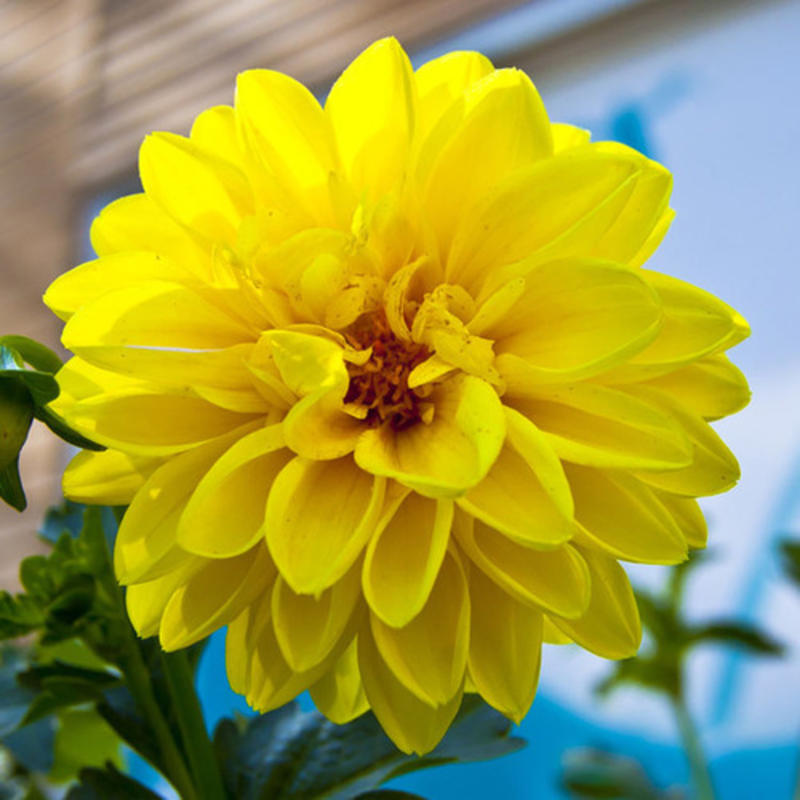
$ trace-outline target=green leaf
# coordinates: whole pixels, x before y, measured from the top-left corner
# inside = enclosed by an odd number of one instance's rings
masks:
[[[21,481],[19,473],[18,460],[14,460],[13,462],[0,469],[0,498],[18,511],[23,512],[27,506],[27,501]]]
[[[224,720],[215,731],[215,747],[229,794],[239,800],[315,800],[347,800],[375,789],[393,777],[437,764],[465,762],[497,757],[518,750],[525,742],[509,736],[511,723],[474,696],[466,696],[460,712],[442,743],[426,757],[408,756],[398,751],[385,735],[372,714],[368,713],[345,725],[334,725],[317,712],[301,712],[295,702],[249,721],[242,729],[230,720]]]
[[[784,651],[784,647],[778,642],[765,633],[750,625],[733,620],[714,622],[692,628],[690,632],[689,639],[692,645],[714,643],[742,649],[753,654],[769,656],[781,655]]]
[[[566,752],[563,759],[562,786],[573,798],[607,798],[617,800],[668,800],[677,796],[673,793],[661,791],[653,785],[641,764],[630,758],[590,748],[582,748]]]
[[[780,545],[783,558],[784,568],[787,575],[800,587],[800,541],[786,539],[782,541]]]
[[[58,727],[55,735],[54,754],[54,762],[48,776],[52,782],[63,782],[74,779],[84,767],[101,767],[110,762],[122,767],[121,742],[103,719],[97,713],[95,709],[71,709],[59,714]]]
[[[37,341],[21,335],[5,335],[0,337],[0,345],[15,351],[29,364],[36,369],[48,373],[56,373],[63,365],[61,359],[50,349]]]
[[[68,443],[80,448],[96,451],[101,451],[107,449],[102,445],[98,444],[88,439],[70,427],[63,418],[49,408],[41,406],[36,406],[34,410],[34,416],[46,425],[55,434],[60,438]]]
[[[79,774],[79,784],[72,787],[66,795],[65,800],[121,800],[163,800],[160,797],[135,780],[124,775],[111,764],[107,764],[105,769],[90,768],[82,769]]]
[[[44,614],[32,598],[24,594],[14,596],[4,590],[0,595],[0,640],[13,639],[31,632],[41,627],[44,623]]]
[[[32,420],[33,408],[30,395],[26,388],[17,381],[12,379],[0,377],[0,468],[15,462],[28,434]]]
[[[55,399],[59,393],[59,386],[52,373],[33,369],[27,369],[21,356],[14,350],[6,346],[0,345],[0,379],[16,382],[20,387],[26,389],[35,403],[43,406]]]
[[[381,789],[360,794],[353,800],[424,800],[426,799],[418,795],[402,791],[386,789]]]
[[[665,659],[662,654],[657,651],[649,656],[641,656],[616,662],[613,666],[613,671],[595,687],[595,692],[601,696],[606,696],[613,690],[623,685],[636,685],[658,691],[662,691],[674,697],[679,696],[681,689],[681,676],[678,659]]]

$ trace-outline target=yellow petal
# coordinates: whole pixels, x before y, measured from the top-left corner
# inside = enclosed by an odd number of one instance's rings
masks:
[[[478,520],[473,520],[462,513],[455,516],[454,531],[462,548],[472,561],[500,586],[522,602],[574,618],[583,613],[589,600],[589,572],[577,549],[567,544],[553,550],[544,551],[523,547]]]
[[[236,231],[243,217],[253,211],[252,193],[244,175],[230,163],[200,148],[192,141],[170,133],[154,133],[145,138],[139,156],[139,172],[145,192],[167,211],[175,220],[211,241],[219,241],[234,245],[236,240]]]
[[[445,705],[462,690],[469,646],[470,606],[466,577],[457,557],[451,551],[445,558],[425,606],[415,618],[401,629],[387,626],[374,614],[370,614],[370,625],[374,640],[384,662],[402,684],[424,702],[437,706]]]
[[[706,546],[708,535],[707,523],[696,499],[677,496],[670,493],[653,490],[661,503],[671,515],[678,526],[690,547],[698,549]]]
[[[552,141],[547,113],[536,89],[524,73],[514,69],[501,69],[492,72],[473,85],[464,95],[463,107],[454,108],[447,117],[453,116],[453,133],[431,166],[429,175],[420,176],[424,182],[423,203],[439,242],[440,254],[445,262],[453,234],[464,212],[486,194],[488,190],[513,173],[552,154]]]
[[[614,558],[589,549],[580,549],[591,574],[591,599],[586,612],[578,619],[566,619],[550,614],[550,618],[561,631],[582,647],[604,658],[617,659],[633,657],[637,653],[641,639],[641,625],[634,595],[625,572]]]
[[[125,358],[124,349],[128,347],[161,347],[168,348],[211,349],[222,348],[253,340],[253,334],[246,325],[232,318],[191,290],[183,286],[161,281],[150,281],[136,286],[107,293],[76,311],[65,327],[62,336],[63,345],[91,361],[93,352],[98,351],[102,356],[99,366],[118,363]]]
[[[103,257],[128,251],[150,251],[193,275],[207,278],[210,274],[210,251],[206,249],[147,195],[141,193],[122,197],[107,205],[93,221],[90,232],[92,245],[98,256]],[[114,279],[114,271],[109,271],[97,288],[105,287],[107,281]]]
[[[652,231],[640,248],[628,261],[629,265],[633,267],[641,267],[650,257],[658,247],[668,231],[675,216],[675,211],[670,208],[666,208],[659,219],[656,223]]]
[[[342,725],[356,718],[368,710],[369,706],[360,676],[358,665],[357,637],[326,674],[309,689],[316,708],[335,724]]]
[[[542,636],[542,613],[520,602],[504,591],[480,570],[472,570],[469,579],[471,618],[469,657],[469,674],[481,696],[493,707],[519,724],[527,712],[535,696],[540,669]]]
[[[447,704],[435,707],[420,700],[401,683],[383,660],[376,646],[369,628],[365,626],[358,638],[358,662],[368,701],[381,726],[397,747],[405,753],[425,754],[434,748],[444,735],[460,707],[462,692],[457,692]]]
[[[659,408],[629,393],[589,383],[578,383],[540,391],[538,397],[512,400],[514,407],[535,423],[545,434],[551,446],[562,459],[589,466],[617,468],[675,468],[687,465],[691,460],[691,450],[686,434],[676,420]]]
[[[324,660],[332,651],[346,631],[360,596],[360,564],[352,566],[347,574],[317,597],[295,594],[280,576],[275,583],[272,595],[272,617],[275,634],[282,653],[286,661],[293,670],[301,672],[311,669]]]
[[[160,644],[166,651],[175,650],[197,642],[234,619],[259,595],[274,576],[275,569],[264,545],[260,544],[253,550],[235,558],[210,560],[172,595],[164,611],[159,630]]]
[[[374,614],[386,624],[395,627],[404,627],[420,612],[428,599],[446,552],[453,515],[453,503],[448,500],[431,500],[411,492],[382,519],[369,543],[364,563],[363,578],[364,595]]]
[[[267,541],[283,579],[297,593],[318,594],[344,576],[355,561],[372,534],[382,505],[385,482],[357,468],[349,458],[317,462],[297,457],[287,464],[274,480],[267,503],[266,530]]]
[[[271,330],[264,333],[262,338],[270,343],[276,365],[287,387],[297,395],[303,396],[324,388],[345,387],[349,379],[344,361],[342,347],[330,339],[295,331],[283,330]]]
[[[720,350],[728,349],[749,336],[749,326],[742,316],[732,308],[711,294],[675,278],[643,269],[641,273],[660,295],[663,311],[663,325],[657,338],[645,349],[631,358],[629,362],[614,369],[604,376],[604,380],[616,382],[644,380],[667,373]]]
[[[247,697],[248,703],[259,712],[264,713],[285,704],[317,682],[333,664],[349,643],[345,642],[324,661],[310,670],[296,673],[286,662],[278,645],[272,624],[264,625],[259,635],[250,645],[250,667],[247,679],[249,683]]]
[[[301,196],[310,188],[327,186],[328,174],[336,170],[336,157],[333,136],[329,121],[313,94],[301,84],[284,74],[270,70],[254,69],[239,74],[236,87],[236,113],[242,125],[244,134],[257,158],[275,174],[279,181]]]
[[[177,541],[184,550],[210,558],[229,558],[249,550],[263,537],[267,497],[274,478],[292,456],[285,448],[281,425],[275,424],[255,431],[239,439],[213,464],[196,486],[181,516],[177,532]]]
[[[551,123],[551,131],[553,142],[554,152],[559,153],[563,151],[589,143],[591,135],[590,131],[571,125],[563,123]]]
[[[264,606],[263,599],[259,598],[246,608],[233,620],[229,623],[226,633],[225,656],[227,677],[232,690],[245,696],[248,691],[251,654],[247,645],[247,634],[256,609]]]
[[[79,309],[105,295],[121,289],[132,288],[155,281],[163,281],[191,286],[197,284],[197,279],[186,269],[157,253],[136,251],[110,254],[80,265],[57,277],[44,293],[43,301],[60,318],[67,320]]]
[[[442,117],[454,102],[462,96],[464,92],[495,69],[492,64],[482,53],[470,51],[454,51],[427,62],[417,69],[415,74],[418,96],[418,116],[417,133],[419,137],[424,137]]]
[[[505,412],[508,425],[508,437],[504,447],[484,480],[457,501],[459,506],[488,525],[529,546],[546,548],[558,546],[572,537],[574,531],[570,488],[559,459],[542,434],[530,421],[512,409],[506,408]]]
[[[400,44],[393,38],[386,38],[373,43],[349,65],[331,88],[324,108],[334,128],[336,142],[343,166],[357,189],[368,191],[373,197],[383,194],[399,185],[406,170],[415,122],[416,88],[410,63]]]
[[[494,389],[483,380],[467,375],[459,375],[436,387],[431,399],[435,405],[434,419],[430,424],[418,423],[405,430],[397,431],[388,426],[365,431],[356,443],[355,458],[360,467],[375,474],[393,478],[427,496],[436,497],[456,497],[481,481],[498,455],[505,436],[505,421],[501,403]]]
[[[572,640],[552,622],[546,614],[543,617],[542,639],[544,643],[557,645],[574,644]]]
[[[183,584],[204,565],[205,559],[185,554],[175,568],[155,579],[129,586],[125,589],[125,599],[128,616],[135,630],[140,637],[145,638],[158,634],[163,612],[176,589]]]
[[[283,425],[287,446],[300,456],[315,460],[323,460],[339,458],[352,452],[357,439],[365,429],[363,421],[355,418],[343,411],[341,392],[324,390],[308,395],[296,403],[284,419]]]
[[[157,459],[136,456],[113,450],[94,452],[85,450],[80,452],[71,460],[64,473],[62,483],[64,495],[75,502],[111,505],[127,505],[161,461]]]
[[[140,390],[127,390],[96,396],[70,406],[63,412],[71,425],[92,440],[111,448],[116,448],[147,456],[163,456],[183,451],[231,432],[237,428],[253,421],[253,415],[242,414],[220,408],[201,399],[187,395],[144,392]]]
[[[528,287],[516,304],[489,332],[499,356],[496,367],[505,376],[502,354],[510,354],[525,361],[524,379],[530,382],[562,382],[589,377],[625,360],[648,345],[658,335],[662,315],[658,296],[641,276],[641,272],[610,262],[576,259],[542,264],[527,276]]]
[[[611,472],[567,464],[566,471],[575,501],[575,516],[592,544],[618,558],[652,564],[677,564],[687,559],[687,546],[680,529],[654,492],[637,480],[622,472]]]
[[[693,497],[719,494],[732,488],[740,478],[741,473],[736,457],[707,422],[657,390],[640,387],[631,387],[649,402],[658,403],[685,431],[691,446],[692,458],[691,463],[683,468],[666,471],[643,471],[636,473],[639,478],[649,484],[665,491]]]
[[[523,276],[527,268],[505,271],[499,268],[536,256],[540,262],[570,256],[592,257],[594,244],[623,209],[635,182],[639,168],[637,160],[630,157],[600,152],[594,145],[572,149],[540,162],[516,175],[488,194],[484,200],[465,212],[454,238],[448,261],[448,273],[477,296],[481,285],[492,291],[512,278]]]
[[[162,564],[175,546],[178,521],[187,502],[198,482],[224,450],[233,442],[227,438],[191,450],[171,459],[154,471],[133,499],[120,524],[114,547],[114,566],[118,580],[123,583],[130,583],[156,577],[172,567],[170,563]],[[167,561],[179,560],[187,554],[180,552]]]
[[[204,110],[194,119],[190,133],[190,139],[202,149],[215,154],[239,167],[244,166],[242,150],[240,146],[237,132],[236,113],[231,106],[219,105]]]
[[[700,361],[648,381],[643,384],[657,389],[669,395],[694,413],[709,420],[715,420],[737,412],[747,405],[751,395],[746,379],[740,370],[723,353],[706,357]]]

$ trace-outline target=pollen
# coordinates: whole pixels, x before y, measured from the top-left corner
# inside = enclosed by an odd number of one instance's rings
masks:
[[[383,310],[360,317],[345,334],[348,342],[357,349],[372,349],[370,358],[363,365],[348,363],[350,382],[344,401],[367,408],[366,421],[375,427],[388,422],[395,430],[404,430],[420,420],[427,392],[423,389],[410,389],[407,381],[412,370],[431,355],[428,349],[424,344],[400,340],[392,331]]]

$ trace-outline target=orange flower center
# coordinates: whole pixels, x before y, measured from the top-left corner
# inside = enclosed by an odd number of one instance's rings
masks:
[[[364,406],[368,409],[366,419],[373,427],[387,422],[396,430],[402,430],[411,426],[422,418],[420,405],[428,392],[408,388],[408,378],[413,368],[430,356],[426,345],[400,340],[393,334],[383,310],[369,314],[363,315],[344,332],[348,342],[356,349],[373,348],[369,360],[363,365],[347,363],[350,380],[345,402]]]

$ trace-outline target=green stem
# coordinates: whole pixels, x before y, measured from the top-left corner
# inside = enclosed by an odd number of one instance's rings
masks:
[[[200,800],[182,754],[152,689],[151,677],[140,648],[139,640],[129,621],[122,590],[114,577],[111,554],[107,547],[105,551],[107,570],[101,581],[101,587],[110,602],[117,606],[118,612],[125,621],[124,629],[126,638],[124,645],[124,654],[118,664],[125,677],[125,682],[135,702],[146,718],[159,746],[164,765],[164,775],[177,791],[182,800]],[[115,514],[119,523],[121,514]]]
[[[673,697],[672,701],[684,750],[688,759],[693,783],[696,790],[696,800],[714,800],[715,796],[713,784],[707,762],[697,729],[692,719],[683,697]]]
[[[125,675],[127,685],[135,701],[146,717],[155,736],[164,761],[166,772],[165,776],[173,785],[183,800],[199,800],[190,774],[168,724],[151,689],[151,678],[136,640],[133,640],[124,661],[120,665]]]
[[[208,736],[202,711],[194,685],[193,675],[183,650],[171,653],[162,652],[162,662],[180,727],[198,795],[201,800],[226,800],[226,794],[211,741]]]

